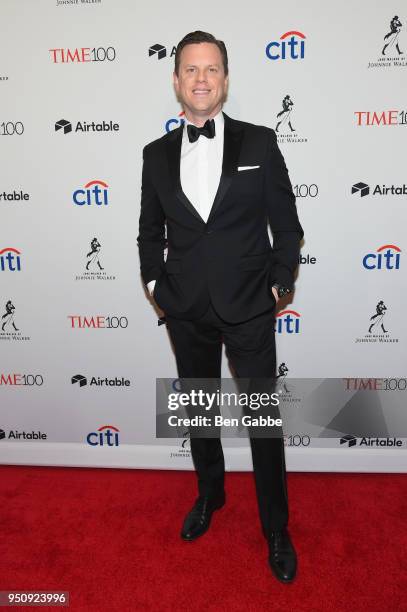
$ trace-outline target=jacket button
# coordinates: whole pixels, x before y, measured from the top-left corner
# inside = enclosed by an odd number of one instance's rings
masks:
[[[206,233],[208,235],[212,234],[213,232],[213,230],[206,230],[205,234]]]

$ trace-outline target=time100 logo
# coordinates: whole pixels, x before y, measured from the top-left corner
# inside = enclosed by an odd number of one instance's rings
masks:
[[[313,198],[317,196],[318,194],[318,186],[315,184],[309,184],[311,185],[303,184],[297,185],[293,186],[293,190],[297,198],[301,197],[303,198],[307,197],[311,197]]]
[[[22,122],[18,121],[16,122],[9,121],[5,122],[0,123],[0,135],[22,135],[24,131],[24,126]]]

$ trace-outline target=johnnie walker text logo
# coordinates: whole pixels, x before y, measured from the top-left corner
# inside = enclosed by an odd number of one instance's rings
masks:
[[[368,69],[373,68],[380,68],[401,67],[405,68],[407,66],[406,57],[403,49],[403,45],[405,40],[405,30],[402,23],[396,14],[390,21],[382,41],[377,40],[377,47],[381,47],[377,49],[377,55],[374,60],[368,63]]]
[[[301,398],[293,394],[293,391],[290,387],[289,380],[287,380],[289,369],[286,363],[283,362],[279,364],[276,379],[275,391],[279,396],[280,406],[284,406],[284,404],[291,403],[297,403],[301,401]]]
[[[179,446],[176,450],[170,452],[170,459],[175,459],[179,458],[186,459],[190,460],[191,456],[190,445],[190,432],[187,430],[181,434],[183,438]]]
[[[299,134],[295,126],[296,124],[294,109],[294,102],[290,95],[286,95],[281,102],[281,110],[277,113],[276,118],[275,132],[277,136],[277,140],[279,144],[285,144],[287,143],[292,144],[305,143],[309,140],[301,134]]]
[[[366,326],[367,328],[365,335],[355,339],[355,343],[398,343],[399,339],[392,336],[386,317],[388,308],[382,299],[376,304],[375,311],[371,315]]]
[[[102,280],[111,281],[116,280],[116,277],[107,273],[102,263],[103,258],[101,254],[102,246],[99,240],[96,237],[91,240],[86,253],[82,258],[84,262],[83,265],[83,270],[81,274],[75,276],[75,281],[96,280]]]
[[[68,7],[77,6],[93,6],[101,4],[102,0],[56,0],[56,6],[58,7],[65,6],[63,7],[70,6]]]
[[[9,300],[1,307],[0,314],[0,340],[17,341],[30,341],[30,336],[24,336],[22,332],[17,324],[15,314],[16,308],[12,301],[13,300]]]

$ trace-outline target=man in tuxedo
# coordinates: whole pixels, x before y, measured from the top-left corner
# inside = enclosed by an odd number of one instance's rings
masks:
[[[283,157],[278,147],[275,133],[272,129],[232,119],[222,111],[228,88],[228,58],[224,43],[208,33],[197,31],[185,36],[177,46],[173,79],[175,91],[185,113],[185,123],[144,147],[141,208],[138,239],[142,278],[157,304],[164,312],[167,328],[173,345],[179,378],[219,378],[221,374],[221,350],[223,341],[231,365],[238,378],[274,378],[276,373],[275,338],[275,307],[280,298],[292,291],[303,231],[298,219],[293,191]],[[283,582],[291,582],[296,575],[297,557],[287,529],[288,505],[283,438],[250,438],[257,497],[262,530],[269,547],[269,563],[276,577]],[[220,438],[191,438],[191,451],[198,482],[198,498],[182,525],[181,538],[192,542],[208,530],[213,513],[224,505],[224,458]],[[268,236],[268,221],[273,235],[273,247]],[[169,251],[164,262],[164,250],[167,246]]]

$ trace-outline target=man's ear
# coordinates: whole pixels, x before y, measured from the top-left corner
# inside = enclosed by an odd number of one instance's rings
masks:
[[[178,77],[175,71],[173,73],[173,84],[176,91],[178,91],[178,85],[179,85],[178,81]]]
[[[229,87],[229,76],[228,74],[225,78],[225,94],[224,99],[226,100],[228,95]]]
[[[179,101],[179,82],[177,74],[176,74],[174,70],[173,75],[173,85],[177,101]]]

